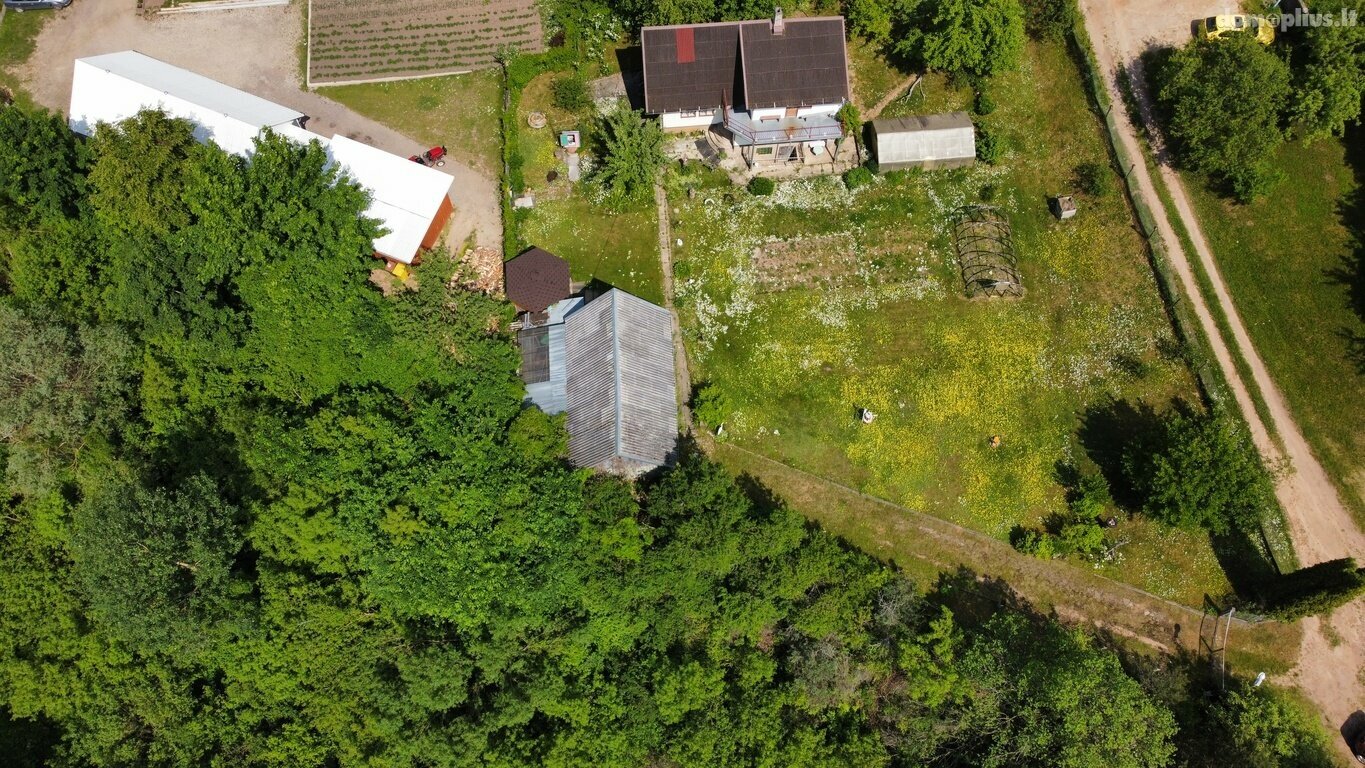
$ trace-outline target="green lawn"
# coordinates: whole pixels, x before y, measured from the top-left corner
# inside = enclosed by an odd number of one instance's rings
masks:
[[[8,10],[0,22],[0,87],[10,92],[17,102],[27,105],[31,105],[31,99],[23,90],[15,68],[24,63],[33,52],[37,35],[43,26],[53,15],[49,12],[36,12],[18,13]]]
[[[1238,205],[1219,197],[1199,178],[1191,176],[1187,185],[1223,276],[1256,347],[1286,399],[1307,439],[1361,522],[1365,524],[1365,418],[1365,268],[1365,202],[1361,201],[1365,159],[1359,148],[1365,136],[1355,133],[1356,158],[1348,157],[1350,141],[1324,140],[1309,144],[1294,142],[1282,148],[1275,162],[1287,180],[1264,199],[1250,205]]]
[[[660,260],[658,253],[655,211],[652,206],[643,206],[604,217],[599,208],[581,196],[540,201],[523,223],[521,233],[525,243],[542,247],[569,261],[574,281],[599,280],[655,303],[663,304]]]
[[[678,295],[696,382],[709,381],[725,392],[734,408],[725,432],[736,444],[902,504],[1005,538],[1015,525],[1036,526],[1064,505],[1056,470],[1062,463],[1089,467],[1088,451],[1112,450],[1125,436],[1098,428],[1087,416],[1115,399],[1165,408],[1175,398],[1198,399],[1192,376],[1173,348],[1174,336],[1126,205],[1118,193],[1080,199],[1081,215],[1063,224],[1051,219],[1046,195],[1069,190],[1076,164],[1107,159],[1104,137],[1087,107],[1075,68],[1061,47],[1030,46],[1024,67],[992,84],[1000,108],[984,121],[1008,147],[1002,165],[944,172],[887,174],[875,184],[850,193],[837,178],[787,182],[770,198],[755,198],[711,173],[672,174],[669,183],[676,215]],[[1207,538],[1124,518],[1112,535],[1126,543],[1116,561],[1097,566],[1100,571],[1164,596],[1198,605],[1204,594],[1224,595],[1230,587]],[[948,224],[957,206],[985,199],[1008,212],[1028,294],[1022,300],[966,301]],[[972,94],[932,77],[928,97],[940,109],[966,109]],[[859,407],[879,414],[870,426],[856,419]],[[1003,437],[999,448],[989,447],[992,434]]]
[[[868,110],[889,92],[911,75],[887,61],[875,46],[857,38],[851,38],[848,43],[848,54],[852,73],[853,101],[863,111]]]
[[[536,199],[534,209],[517,212],[517,240],[520,246],[539,246],[569,261],[575,281],[599,280],[656,303],[663,303],[661,269],[658,246],[657,217],[652,197],[617,212],[595,202],[593,186],[585,180],[569,182],[566,163],[555,156],[557,136],[561,130],[577,129],[583,132],[585,145],[591,146],[595,117],[570,113],[554,107],[550,87],[564,73],[547,73],[536,78],[523,91],[518,110],[518,144],[527,191]],[[527,118],[533,110],[545,114],[548,126],[538,129],[529,128]],[[590,162],[591,151],[585,148],[585,162]]]
[[[453,156],[491,176],[501,172],[501,143],[499,113],[502,95],[501,73],[494,69],[447,77],[319,88],[318,92],[427,145],[445,145]]]

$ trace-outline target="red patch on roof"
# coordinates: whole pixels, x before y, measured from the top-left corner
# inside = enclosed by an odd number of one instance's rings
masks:
[[[676,62],[680,64],[691,63],[695,61],[694,30],[691,28],[677,28],[675,32],[676,56]]]

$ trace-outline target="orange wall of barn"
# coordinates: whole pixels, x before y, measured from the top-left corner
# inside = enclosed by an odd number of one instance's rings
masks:
[[[445,226],[453,213],[453,207],[450,199],[447,195],[442,201],[438,210],[421,244],[423,249],[431,249],[436,245]]]

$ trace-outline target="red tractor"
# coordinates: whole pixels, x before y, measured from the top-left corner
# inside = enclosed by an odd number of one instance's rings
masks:
[[[420,155],[409,156],[409,160],[418,163],[429,166],[444,166],[445,162],[444,158],[447,153],[445,145],[441,145],[429,149]]]

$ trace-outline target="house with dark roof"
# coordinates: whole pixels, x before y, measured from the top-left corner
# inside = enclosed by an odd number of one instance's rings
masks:
[[[851,99],[843,17],[784,18],[779,8],[772,19],[648,27],[641,30],[645,112],[659,117],[665,130],[722,129],[751,167],[760,163],[794,162],[835,150],[844,129],[834,114]]]

